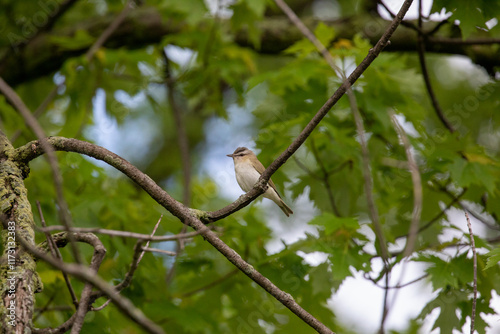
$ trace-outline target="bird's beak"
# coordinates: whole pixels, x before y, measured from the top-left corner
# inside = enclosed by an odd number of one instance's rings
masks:
[[[233,158],[233,154],[229,154],[226,156]]]

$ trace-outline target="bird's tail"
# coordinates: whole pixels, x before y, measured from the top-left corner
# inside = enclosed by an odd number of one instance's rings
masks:
[[[280,198],[280,202],[276,204],[278,204],[278,205],[288,218],[291,215],[289,214],[293,214],[293,212],[289,206],[282,200]]]

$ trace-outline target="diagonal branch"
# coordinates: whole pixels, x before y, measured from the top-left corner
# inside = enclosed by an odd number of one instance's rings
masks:
[[[129,13],[135,6],[133,0],[128,0],[123,9],[103,32],[90,48],[85,54],[85,58],[89,61],[93,58],[94,54],[98,51],[111,36],[122,23],[125,19]]]
[[[475,244],[474,237],[470,220],[468,213],[465,210],[465,215],[470,236],[472,253],[473,253],[473,299],[472,303],[471,322],[470,333],[474,333],[475,319],[476,314],[477,290],[477,257]]]
[[[149,177],[127,161],[119,156],[99,146],[79,140],[60,137],[51,137],[46,139],[56,150],[80,153],[103,161],[114,167],[126,175],[140,186],[156,201],[184,223],[196,230],[213,246],[234,265],[310,326],[320,333],[333,333],[330,329],[305,310],[294,300],[292,296],[280,289],[248,263],[242,259],[240,255],[227,245],[208,227],[193,215],[193,211],[174,199]],[[14,154],[18,161],[27,162],[44,153],[39,141],[33,141],[15,150]],[[121,297],[114,292],[110,292],[107,286],[103,288],[93,275],[92,280],[88,280],[89,276],[87,270],[83,274],[77,269],[81,266],[69,265],[64,265],[69,274],[74,274],[83,279],[90,282],[100,289],[117,304],[115,298]],[[47,262],[57,268],[62,266],[51,258]]]
[[[394,113],[391,110],[389,113],[395,129],[402,141],[405,149],[408,162],[408,167],[411,174],[413,186],[413,201],[414,199],[412,217],[411,221],[406,245],[403,253],[403,257],[407,257],[412,254],[415,247],[416,240],[419,230],[419,225],[422,208],[422,186],[420,173],[417,164],[411,151],[412,148],[406,134],[397,119]]]
[[[171,63],[164,48],[162,54],[165,64],[165,83],[168,99],[172,112],[174,118],[177,135],[177,140],[180,150],[183,179],[183,204],[188,207],[191,206],[191,162],[189,150],[189,142],[185,126],[184,118],[178,103],[175,98],[175,78],[172,76]],[[177,239],[175,254],[177,254],[175,260],[167,272],[166,277],[167,284],[171,283],[174,277],[179,257],[184,248],[184,239]],[[181,229],[180,233],[182,234],[186,232],[188,226],[184,225]]]
[[[445,127],[452,133],[455,131],[454,127],[446,117],[435,95],[430,79],[426,63],[425,56],[425,46],[424,35],[420,29],[418,33],[417,46],[418,56],[426,88],[430,99],[434,109],[438,117]],[[419,0],[419,4],[418,27],[421,29],[422,27],[422,19],[421,0]]]
[[[45,138],[45,132],[28,108],[14,90],[0,77],[0,90],[18,111],[22,116],[27,124],[33,131],[40,141],[40,144],[47,153],[47,158],[52,172],[56,194],[56,200],[59,207],[59,216],[62,223],[66,228],[67,232],[72,226],[72,222],[68,206],[63,193],[63,182],[62,175],[59,168],[57,158],[52,147]],[[76,243],[72,240],[70,235],[70,242],[72,253],[77,263],[81,263],[80,255]]]
[[[114,153],[104,148],[94,144],[76,139],[60,137],[49,137],[46,140],[54,149],[60,151],[80,153],[104,162],[115,168],[127,176],[141,187],[154,199],[171,213],[183,221],[185,217],[189,215],[189,209],[172,197],[153,181],[150,177],[143,173],[136,167],[126,160]],[[29,143],[16,149],[16,160],[26,163],[45,153],[45,149],[38,140]]]
[[[50,252],[54,258],[59,258],[57,259],[62,260],[62,256],[52,236],[49,231],[45,231],[44,233],[46,237]],[[78,300],[69,278],[69,276],[64,272],[62,272],[66,284],[70,293],[75,308],[78,308]],[[41,225],[45,228],[46,224],[41,207],[40,202],[36,200],[36,203],[41,221]]]

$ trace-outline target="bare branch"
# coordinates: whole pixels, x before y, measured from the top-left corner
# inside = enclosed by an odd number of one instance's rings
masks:
[[[37,108],[33,114],[33,115],[37,120],[41,115],[45,110],[46,110],[48,106],[53,100],[57,95],[57,92],[61,85],[55,85],[54,87],[49,93],[39,106]],[[12,143],[13,142],[21,135],[22,131],[21,128],[14,133],[10,139]]]
[[[121,24],[125,19],[129,13],[134,7],[135,4],[133,0],[128,0],[123,9],[118,15],[111,23],[103,32],[86,53],[85,58],[89,61],[93,58],[94,54],[98,51]]]
[[[114,287],[117,291],[121,291],[126,288],[130,285],[134,274],[137,269],[139,264],[142,259],[143,255],[145,254],[145,250],[143,250],[143,241],[139,240],[136,244],[134,248],[134,253],[132,261],[128,272],[127,272],[123,281]],[[153,237],[161,221],[162,215],[154,227],[150,237]],[[144,248],[148,247],[150,242],[148,239]]]
[[[141,248],[145,253],[146,251],[151,252],[155,252],[164,254],[172,256],[176,256],[177,254],[174,252],[161,249],[155,248],[143,247]]]
[[[181,297],[189,297],[199,292],[207,290],[212,287],[217,285],[229,278],[240,272],[238,269],[236,269],[231,271],[217,279],[211,282],[206,285],[188,292],[182,294]]]
[[[426,88],[430,99],[436,113],[438,117],[445,127],[452,133],[456,130],[446,117],[435,95],[430,79],[425,59],[425,50],[424,35],[420,29],[418,34],[417,45],[418,56]],[[419,6],[418,25],[421,30],[422,27],[422,19],[421,0],[419,0]]]
[[[461,45],[485,45],[500,44],[500,38],[476,38],[464,40],[461,38],[456,38],[436,37],[429,37],[428,40],[433,43],[438,44]]]
[[[88,232],[113,236],[138,239],[146,241],[149,240],[154,242],[173,241],[180,239],[186,239],[191,238],[200,234],[199,232],[189,232],[184,234],[180,234],[165,236],[155,236],[151,237],[151,235],[132,232],[127,231],[113,230],[98,228],[81,228],[75,227],[70,230],[72,232]],[[64,226],[60,225],[54,225],[43,228],[37,229],[43,232],[57,231],[64,230]]]
[[[175,98],[175,79],[172,74],[170,61],[165,50],[162,53],[165,64],[165,84],[167,92],[167,96],[172,112],[174,118],[177,135],[177,141],[179,145],[181,159],[183,179],[183,201],[184,205],[190,207],[191,203],[191,166],[188,136],[187,137],[183,116],[179,106]],[[174,276],[177,265],[177,261],[178,257],[177,256],[167,273],[165,278],[167,285],[171,282]],[[177,239],[175,254],[180,255],[184,248],[184,239]],[[187,226],[183,225],[179,234],[184,234],[187,230]]]
[[[49,247],[51,253],[53,257],[58,259],[62,261],[62,256],[51,234],[46,230],[44,233],[47,239],[47,243]],[[64,279],[69,291],[74,305],[77,310],[78,307],[78,298],[77,298],[67,273],[62,272]],[[42,227],[46,228],[46,224],[41,207],[40,202],[36,201],[37,208],[40,216]]]
[[[186,216],[190,215],[190,211],[184,205],[173,198],[152,180],[150,177],[143,173],[137,168],[121,157],[100,146],[87,142],[74,139],[59,137],[50,137],[46,139],[56,150],[60,151],[80,153],[105,162],[123,173],[145,190],[148,194],[171,213],[182,221]],[[36,140],[16,149],[17,160],[27,162],[45,153],[44,147],[41,146],[40,141]]]
[[[335,202],[335,200],[333,196],[332,188],[330,184],[329,177],[330,175],[326,169],[320,157],[313,139],[315,137],[311,137],[311,145],[312,151],[316,161],[317,161],[323,174],[324,175],[320,178],[323,183],[327,192],[327,193],[333,213],[338,217],[342,216],[341,215],[339,210]]]
[[[419,224],[421,215],[423,198],[422,200],[423,193],[420,173],[416,162],[411,151],[412,147],[405,132],[399,123],[395,115],[392,111],[388,111],[395,129],[402,141],[406,154],[408,162],[408,167],[411,174],[413,186],[413,211],[407,240],[403,254],[403,257],[407,257],[411,255],[415,247],[416,240],[419,230]]]
[[[90,309],[92,285],[87,282],[84,287],[81,296],[80,301],[77,305],[77,310],[66,322],[54,329],[52,328],[37,329],[35,333],[43,333],[66,332],[71,328],[71,333],[79,333],[83,324],[86,315]],[[94,249],[94,251],[89,269],[95,276],[103,260],[106,253],[106,250],[99,238],[91,233],[73,233],[72,231],[74,241],[90,244]],[[68,232],[61,232],[54,235],[49,239],[38,246],[38,250],[43,252],[51,248],[51,241],[58,248],[66,246],[69,240]],[[61,263],[63,263],[61,258],[53,258]],[[62,273],[68,275],[65,271]]]
[[[129,270],[126,274],[122,282],[121,282],[115,286],[115,291],[120,292],[131,284],[133,276],[138,267],[141,260],[149,246],[150,240],[154,235],[162,219],[163,215],[161,215],[158,221],[154,227],[152,233],[150,234],[145,246],[143,247],[144,240],[139,240],[134,247],[134,254],[130,266]],[[107,306],[111,302],[111,298],[110,298],[104,302],[104,304],[96,308],[92,308],[93,311],[97,311],[101,310]],[[104,295],[100,290],[92,294],[92,302]]]
[[[475,244],[474,237],[471,224],[468,213],[467,211],[464,211],[470,236],[472,252],[473,254],[473,297],[472,306],[470,334],[474,334],[475,318],[476,313],[477,291],[477,257]]]
[[[90,301],[92,289],[92,285],[88,281],[84,287],[81,294],[79,306],[75,315],[75,320],[71,330],[71,334],[76,334],[80,333],[86,315],[90,309],[91,304]],[[106,250],[103,245],[101,241],[94,235],[89,233],[87,234],[82,234],[74,238],[80,241],[86,242],[94,247],[94,251],[89,269],[89,271],[96,275],[106,253]]]

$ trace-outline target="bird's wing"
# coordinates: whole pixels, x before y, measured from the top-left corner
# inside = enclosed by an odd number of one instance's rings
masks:
[[[252,161],[252,164],[254,168],[258,171],[261,176],[265,170],[265,168],[259,160],[255,161]],[[281,199],[281,196],[277,190],[277,189],[273,181],[270,179],[267,183],[272,187]]]

